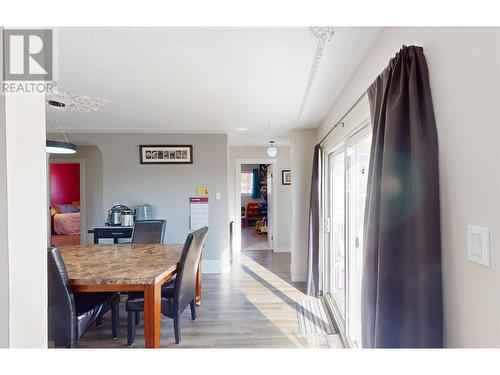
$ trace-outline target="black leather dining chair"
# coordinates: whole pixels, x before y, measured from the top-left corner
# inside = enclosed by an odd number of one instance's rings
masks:
[[[152,219],[150,220],[144,220],[136,221],[133,231],[132,235],[131,244],[158,244],[163,242],[166,224],[166,220],[156,219]],[[135,315],[135,325],[138,325],[140,321],[140,312],[138,311]],[[124,293],[128,294],[129,292]]]
[[[101,318],[103,314],[110,310],[112,315],[112,332],[113,338],[118,338],[119,334],[119,303],[120,297],[119,293],[73,293],[66,268],[62,257],[59,248],[52,247],[48,249],[48,332],[49,340],[53,340],[56,347],[73,347],[84,334],[90,326]]]
[[[163,241],[166,223],[166,220],[142,220],[136,222],[133,230],[131,244],[143,244],[162,243]]]
[[[174,323],[174,332],[176,345],[180,343],[181,336],[180,329],[180,318],[181,314],[189,304],[191,311],[191,317],[194,321],[196,317],[195,296],[196,277],[202,250],[206,235],[208,231],[208,227],[204,227],[193,232],[188,235],[184,244],[178,269],[174,283],[166,283],[162,286],[161,307],[162,314],[172,319]],[[126,303],[126,309],[128,312],[128,326],[127,339],[128,345],[132,345],[135,335],[134,313],[139,312],[144,310],[144,296],[142,292],[131,292]]]

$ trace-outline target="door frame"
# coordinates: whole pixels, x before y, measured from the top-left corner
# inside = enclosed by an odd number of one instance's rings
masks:
[[[235,191],[235,206],[234,211],[235,218],[234,222],[233,243],[233,251],[237,253],[241,253],[241,191],[240,187],[241,183],[241,166],[245,164],[273,164],[273,178],[271,202],[272,208],[271,227],[272,233],[269,234],[272,236],[273,249],[270,249],[274,252],[277,248],[278,240],[278,217],[277,213],[278,207],[277,191],[278,185],[277,186],[278,179],[276,176],[277,159],[273,158],[244,158],[244,159],[235,159],[235,179],[234,183]]]
[[[86,230],[86,210],[85,187],[85,159],[79,158],[73,158],[56,157],[52,158],[49,158],[48,181],[48,202],[50,207],[51,188],[50,183],[50,164],[79,164],[80,168],[80,243],[82,244],[86,243],[86,239],[87,235]],[[49,225],[51,225],[51,221],[49,219]]]

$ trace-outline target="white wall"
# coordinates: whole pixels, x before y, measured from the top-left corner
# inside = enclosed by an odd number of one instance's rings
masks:
[[[500,112],[498,108],[500,101],[500,28],[386,28],[354,75],[318,130],[318,139],[322,138],[381,72],[403,44],[422,46],[427,59],[438,133],[442,231],[443,281],[445,324],[445,344],[450,347],[500,347],[500,215],[500,146]],[[491,269],[470,262],[466,258],[466,224],[474,224],[490,227]]]
[[[189,231],[189,197],[196,196],[196,187],[206,186],[210,188],[209,203],[209,231],[203,256],[203,272],[226,272],[229,264],[229,235],[227,173],[227,135],[209,134],[123,134],[70,134],[70,140],[77,144],[97,146],[102,154],[103,202],[103,211],[97,214],[93,213],[91,217],[100,217],[100,226],[105,224],[107,210],[116,202],[126,205],[133,209],[137,204],[150,203],[153,208],[153,217],[167,219],[165,242],[174,243],[183,243]],[[193,164],[171,165],[139,165],[139,148],[140,144],[193,144]],[[86,203],[89,208],[93,204],[92,198],[87,195]],[[215,192],[221,192],[221,200],[215,200]]]
[[[19,348],[42,348],[47,346],[47,289],[46,250],[47,229],[45,128],[45,106],[44,95],[2,95],[0,97],[0,326],[0,348],[10,347]],[[3,49],[0,47],[0,83],[3,83]],[[0,45],[3,45],[3,28],[0,27]]]
[[[277,162],[275,165],[274,177],[277,181],[278,191],[277,190],[278,222],[278,226],[277,230],[278,236],[278,240],[274,250],[281,252],[289,252],[291,244],[291,185],[281,185],[281,172],[282,170],[291,168],[290,151],[290,147],[278,147],[278,154],[276,157]],[[266,152],[267,147],[229,147],[229,168],[228,172],[229,184],[229,215],[230,221],[235,221],[235,214],[240,215],[240,209],[235,208],[236,193],[235,190],[235,183],[236,159],[270,159]]]
[[[2,95],[0,97],[0,326],[0,348],[8,347],[21,348],[42,348],[47,346],[47,287],[46,252],[47,226],[45,130],[45,106],[44,95]],[[3,83],[3,48],[0,48],[0,83]],[[3,45],[3,28],[0,27],[0,45]]]
[[[47,224],[45,131],[45,103],[43,95],[5,95],[5,106],[6,122],[5,141],[2,145],[5,155],[7,176],[6,183],[7,216],[8,278],[9,294],[8,299],[2,299],[2,305],[8,300],[9,316],[9,347],[47,347],[47,307],[46,232]]]
[[[6,160],[5,107],[5,98],[2,94],[0,97],[0,301],[4,301],[0,305],[0,348],[6,348],[9,344],[9,269],[8,237],[7,232],[8,228],[7,201],[7,177]],[[0,47],[0,84],[3,84],[3,49]],[[0,27],[0,45],[3,45],[3,28]]]
[[[312,174],[313,151],[316,143],[316,130],[297,129],[290,132],[291,148],[292,196],[292,219],[291,228],[292,232],[291,253],[291,272],[292,282],[306,281],[307,267],[308,238],[310,195],[310,189]]]

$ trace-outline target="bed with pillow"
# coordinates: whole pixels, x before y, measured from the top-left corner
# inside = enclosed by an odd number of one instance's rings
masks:
[[[80,205],[78,201],[76,201],[69,204],[54,204],[51,209],[52,219],[52,229],[53,233],[60,235],[80,235]]]

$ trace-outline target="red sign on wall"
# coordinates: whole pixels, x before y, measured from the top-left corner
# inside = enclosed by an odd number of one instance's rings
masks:
[[[190,203],[208,203],[208,197],[191,197],[190,199]]]

